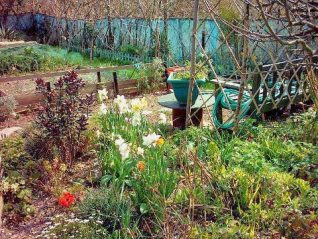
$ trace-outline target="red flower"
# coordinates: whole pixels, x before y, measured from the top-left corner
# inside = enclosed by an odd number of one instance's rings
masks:
[[[59,205],[60,205],[64,207],[70,207],[75,201],[75,196],[72,194],[68,192],[64,192],[62,196],[60,197],[59,197],[58,201]]]

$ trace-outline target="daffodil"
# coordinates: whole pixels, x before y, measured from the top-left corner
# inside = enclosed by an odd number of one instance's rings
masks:
[[[167,122],[167,118],[165,114],[164,113],[160,113],[159,116],[159,123],[162,124],[166,124]]]
[[[129,158],[130,150],[130,145],[125,142],[119,146],[119,151],[121,155],[123,160]]]
[[[132,118],[131,122],[133,126],[137,126],[141,124],[141,119],[142,121],[141,116],[139,113],[135,113]]]
[[[146,136],[143,136],[143,145],[149,147],[153,146],[151,147],[153,147],[157,145],[157,143],[156,143],[161,137],[161,136],[154,133],[152,134],[150,134]]]
[[[101,90],[98,90],[98,98],[100,102],[104,102],[103,101],[108,99],[108,91],[105,89]]]
[[[118,95],[114,100],[114,102],[118,109],[120,114],[122,114],[126,113],[130,111],[129,106],[127,102],[127,101],[124,96]]]
[[[126,142],[121,136],[117,136],[119,137],[115,140],[115,144],[118,148],[120,153],[123,160],[128,158],[130,153],[131,147],[130,147],[131,145],[127,143]]]
[[[161,146],[164,144],[164,139],[162,138],[160,138],[156,141],[156,145]]]
[[[121,145],[126,142],[125,141],[120,135],[119,135],[117,139],[115,141],[115,145],[119,147]]]
[[[141,112],[146,108],[148,104],[145,98],[140,99],[136,98],[131,101],[131,108],[132,112],[136,113],[140,113]]]
[[[103,102],[100,107],[100,113],[103,114],[107,114],[107,107]]]
[[[143,156],[144,154],[144,149],[140,147],[138,147],[137,150],[137,155]]]

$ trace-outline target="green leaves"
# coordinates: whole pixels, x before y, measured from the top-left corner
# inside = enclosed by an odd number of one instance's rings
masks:
[[[140,210],[141,214],[147,214],[149,211],[149,209],[146,203],[142,203],[140,206]]]

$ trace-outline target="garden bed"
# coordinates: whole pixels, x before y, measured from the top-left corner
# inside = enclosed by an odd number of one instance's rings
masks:
[[[156,94],[129,99],[120,96],[114,99],[107,99],[105,92],[100,91],[100,104],[95,106],[82,142],[81,152],[72,164],[63,160],[59,154],[52,154],[55,143],[44,143],[41,127],[48,127],[46,120],[40,113],[40,129],[28,126],[23,136],[5,140],[0,152],[6,163],[6,170],[13,170],[25,176],[26,183],[19,185],[19,190],[31,190],[32,194],[26,194],[26,198],[16,198],[14,211],[5,211],[6,228],[2,230],[2,236],[12,238],[68,238],[72,236],[79,238],[103,238],[120,234],[121,238],[140,237],[152,235],[158,237],[196,238],[200,235],[204,235],[208,238],[224,237],[229,238],[242,235],[246,238],[269,237],[288,237],[295,234],[299,238],[315,238],[318,222],[316,217],[318,208],[317,171],[317,123],[312,110],[282,123],[267,123],[266,127],[253,125],[249,120],[243,124],[235,136],[226,132],[218,133],[206,128],[191,128],[184,131],[176,131],[171,128],[169,121],[170,113],[158,106]]]

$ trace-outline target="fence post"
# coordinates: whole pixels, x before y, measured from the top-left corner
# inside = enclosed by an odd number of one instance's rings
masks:
[[[101,83],[101,72],[97,72],[97,82],[100,83]]]
[[[113,72],[113,80],[114,88],[115,96],[116,98],[119,93],[118,81],[117,72]]]
[[[97,72],[97,81],[96,88],[98,91],[101,87],[101,72]]]
[[[202,34],[202,47],[205,51],[206,45],[206,33],[203,29]]]
[[[51,83],[50,82],[46,82],[46,87],[48,92],[51,92]]]

